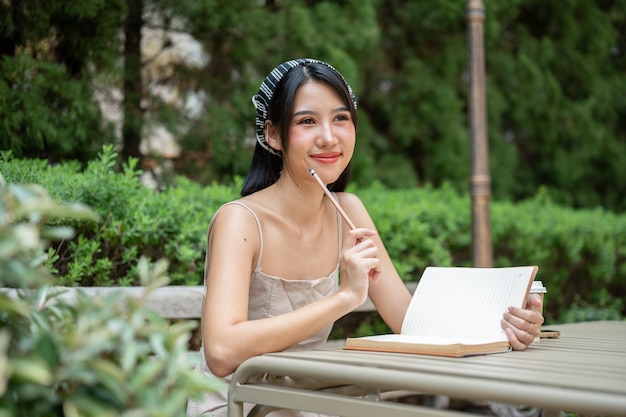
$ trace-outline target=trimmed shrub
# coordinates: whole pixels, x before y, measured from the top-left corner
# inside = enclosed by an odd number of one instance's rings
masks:
[[[182,177],[176,177],[172,186],[156,192],[142,185],[139,172],[132,160],[119,174],[114,171],[115,151],[106,147],[98,160],[92,161],[84,171],[72,163],[51,166],[42,161],[13,159],[7,152],[0,154],[3,174],[13,182],[43,184],[57,199],[86,202],[102,219],[101,223],[70,221],[77,231],[76,237],[51,246],[50,254],[59,284],[89,286],[138,285],[136,266],[140,257],[156,260],[164,257],[171,261],[169,274],[174,285],[201,285],[205,251],[206,230],[211,217],[221,204],[238,197],[242,179],[223,185],[201,186]],[[623,317],[626,309],[622,300],[626,295],[626,216],[599,209],[574,210],[554,204],[543,191],[535,197],[521,202],[492,201],[490,205],[494,266],[536,264],[540,267],[538,277],[548,289],[545,311],[548,322],[577,319],[584,317]],[[390,190],[377,183],[365,188],[353,187],[349,190],[359,195],[370,212],[400,275],[407,281],[417,281],[426,266],[470,266],[472,245],[471,226],[471,200],[468,194],[456,191],[450,186]]]
[[[115,172],[116,154],[111,147],[105,147],[99,158],[89,163],[85,170],[81,171],[79,165],[72,162],[49,166],[45,161],[13,159],[8,152],[1,153],[2,172],[11,182],[40,184],[58,199],[68,201],[79,201],[91,207],[102,219],[97,223],[87,223],[76,220],[68,222],[76,229],[76,238],[55,243],[51,248],[55,257],[54,268],[60,285],[73,286],[93,286],[138,285],[137,260],[142,256],[154,260],[165,258],[170,262],[169,275],[173,284],[198,284],[202,279],[206,231],[211,215],[217,207],[237,196],[240,182],[229,186],[211,186],[203,187],[182,177],[176,178],[176,185],[163,191],[155,191],[142,185],[135,160],[131,160],[119,174]]]

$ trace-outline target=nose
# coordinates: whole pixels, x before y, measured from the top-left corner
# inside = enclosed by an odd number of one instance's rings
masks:
[[[337,142],[337,138],[333,129],[332,124],[328,123],[324,123],[326,124],[321,125],[320,132],[318,136],[318,140],[319,146],[326,147],[332,146]]]

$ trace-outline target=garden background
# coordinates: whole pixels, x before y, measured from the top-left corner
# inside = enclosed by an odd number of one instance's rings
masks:
[[[237,196],[254,148],[254,111],[250,99],[267,72],[276,64],[295,57],[315,57],[335,65],[350,82],[359,99],[359,127],[352,188],[367,204],[404,280],[415,282],[426,265],[471,265],[471,222],[469,188],[470,151],[467,114],[468,67],[465,1],[455,0],[246,1],[242,0],[87,0],[80,2],[46,2],[27,0],[0,3],[0,172],[9,183],[38,183],[60,201],[78,201],[93,207],[101,221],[54,220],[74,225],[76,236],[50,244],[48,264],[58,285],[136,285],[138,258],[169,259],[172,284],[201,284],[206,226],[217,206]],[[546,315],[549,323],[625,316],[626,276],[626,0],[502,1],[486,3],[485,44],[488,131],[492,185],[491,223],[495,265],[538,264],[540,278],[548,288]]]

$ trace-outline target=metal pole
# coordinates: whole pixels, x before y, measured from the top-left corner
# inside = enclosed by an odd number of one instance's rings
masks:
[[[484,28],[485,12],[482,0],[468,0],[467,7],[469,61],[470,75],[469,114],[471,151],[471,176],[472,220],[472,241],[473,263],[474,267],[493,267],[493,261],[489,214],[490,184],[487,133],[485,89],[484,40]]]

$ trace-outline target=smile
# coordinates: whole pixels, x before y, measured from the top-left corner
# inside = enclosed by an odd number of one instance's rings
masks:
[[[315,159],[317,162],[325,164],[330,164],[335,162],[340,158],[341,154],[341,153],[337,152],[333,152],[331,153],[326,153],[311,155],[311,158]]]

